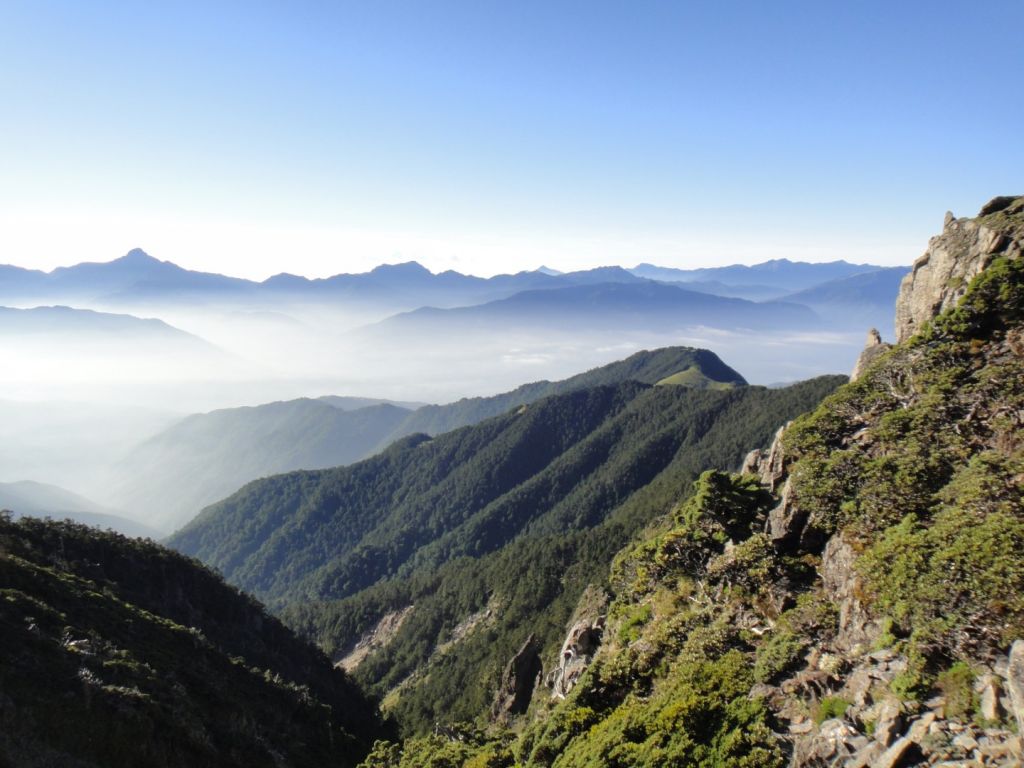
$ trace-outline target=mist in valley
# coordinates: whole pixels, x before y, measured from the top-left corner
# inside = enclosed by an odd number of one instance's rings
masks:
[[[434,275],[417,266],[382,267],[370,273],[318,281],[293,280],[256,283],[185,271],[135,251],[107,265],[81,265],[86,282],[61,272],[55,285],[23,296],[8,283],[0,316],[0,350],[6,365],[0,381],[0,483],[39,482],[71,493],[37,499],[38,505],[78,506],[52,510],[55,515],[99,510],[170,532],[251,479],[293,469],[314,469],[355,461],[386,447],[389,441],[413,428],[400,425],[418,403],[448,404],[464,398],[493,396],[537,380],[560,380],[647,349],[683,346],[711,349],[752,384],[775,386],[826,373],[844,373],[862,345],[868,319],[885,328],[892,318],[865,308],[850,322],[786,300],[784,286],[772,287],[767,301],[754,302],[725,296],[746,290],[719,286],[722,296],[690,290],[695,284],[650,281],[616,267],[556,277],[539,271],[485,280],[449,273]],[[354,415],[339,413],[328,396],[371,398],[374,404]]]

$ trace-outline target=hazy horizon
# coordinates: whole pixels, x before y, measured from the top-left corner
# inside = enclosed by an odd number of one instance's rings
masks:
[[[1000,73],[1024,15],[1020,2],[993,2],[965,11],[916,2],[836,8],[811,3],[702,5],[659,3],[636,8],[613,4],[308,3],[300,9],[187,2],[106,13],[96,7],[53,1],[7,4],[0,36],[0,89],[4,94],[4,172],[0,177],[0,261],[46,269],[76,261],[102,261],[136,246],[183,267],[259,279],[283,271],[319,277],[415,259],[432,270],[488,275],[546,266],[565,271],[607,264],[651,263],[682,268],[784,258],[906,265],[919,255],[945,210],[972,216],[991,195],[1013,193],[1024,173],[1024,158],[1007,147],[1005,128],[1021,118],[1022,100],[1008,98]],[[999,105],[998,121],[981,109],[946,110],[944,104],[968,96],[972,104]]]
[[[263,282],[272,277],[283,275],[292,275],[312,280],[334,277],[343,274],[365,274],[380,267],[410,264],[418,264],[436,275],[448,271],[485,279],[497,276],[551,269],[561,272],[571,272],[613,267],[632,269],[641,264],[648,264],[665,268],[684,270],[696,270],[738,266],[754,266],[770,262],[790,262],[819,264],[843,261],[854,264],[869,264],[873,266],[909,266],[917,257],[912,257],[904,263],[884,264],[869,260],[863,261],[840,257],[832,258],[798,258],[787,256],[780,256],[769,259],[750,258],[733,262],[702,262],[698,260],[683,264],[672,264],[642,259],[631,262],[616,263],[610,262],[588,264],[565,270],[558,269],[551,264],[541,263],[515,270],[495,271],[473,271],[473,265],[466,265],[460,269],[452,267],[437,269],[415,258],[387,260],[352,272],[336,272],[320,274],[298,273],[287,269],[287,259],[282,256],[281,270],[255,276],[231,272],[222,272],[201,267],[191,267],[155,253],[143,246],[135,245],[111,257],[92,260],[79,259],[70,254],[63,260],[50,266],[36,266],[15,260],[0,261],[0,266],[8,266],[48,273],[82,264],[109,264],[133,253],[139,251],[158,261],[169,263],[190,271],[209,273],[256,282]]]

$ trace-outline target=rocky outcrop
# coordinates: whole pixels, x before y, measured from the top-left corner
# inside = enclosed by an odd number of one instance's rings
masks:
[[[855,659],[843,683],[831,689],[831,695],[850,704],[842,716],[826,720],[817,725],[806,716],[806,709],[779,707],[778,701],[772,702],[783,717],[792,720],[787,732],[793,744],[790,768],[902,768],[919,765],[940,765],[948,767],[988,766],[1021,767],[1021,738],[997,718],[976,720],[973,712],[957,716],[947,716],[945,697],[938,696],[924,703],[902,702],[888,691],[894,677],[907,669],[906,659],[884,649]],[[997,690],[1002,686],[1010,686],[1010,665],[1005,665],[1001,674],[984,673],[977,678],[976,690]],[[808,675],[806,671],[797,674],[794,679]]]
[[[508,724],[512,716],[525,713],[530,703],[533,692],[540,680],[542,673],[542,664],[539,654],[540,644],[532,633],[505,667],[491,710],[491,721]]]
[[[869,365],[883,353],[887,350],[891,348],[891,344],[882,341],[881,335],[877,329],[871,328],[868,333],[865,346],[858,358],[850,377],[852,382],[858,380]]]
[[[777,492],[778,486],[785,476],[785,464],[783,442],[783,437],[791,421],[778,429],[766,454],[761,459],[757,468],[757,473],[760,477],[762,483],[773,493]]]
[[[1024,735],[1024,640],[1017,640],[1012,646],[1009,656],[1006,678],[1006,685],[1009,695],[1009,703],[1018,725],[1018,733]]]
[[[335,661],[335,665],[347,672],[351,673],[371,654],[387,646],[398,632],[406,619],[415,607],[411,605],[402,609],[390,612],[384,615],[372,629],[365,633],[355,645]]]
[[[852,545],[842,534],[837,534],[828,541],[822,555],[820,572],[824,588],[830,600],[839,610],[838,632],[833,642],[837,650],[856,653],[868,647],[879,634],[879,628],[860,598],[864,593],[863,581],[855,567],[857,554]]]
[[[947,213],[943,233],[932,238],[926,251],[914,264],[911,272],[902,281],[896,307],[896,341],[901,342],[910,338],[940,312],[954,305],[964,294],[971,279],[983,270],[999,255],[1018,259],[1024,251],[1024,227],[1010,218],[1024,211],[1024,196],[996,197],[984,206],[977,219],[958,219]]]
[[[754,474],[767,489],[778,496],[778,504],[769,512],[765,525],[765,531],[777,549],[784,551],[793,551],[798,544],[808,516],[792,504],[791,486],[787,473],[783,439],[789,423],[778,429],[769,448],[765,451],[756,449],[747,454],[740,468],[740,474]]]
[[[557,665],[549,674],[545,681],[552,691],[552,698],[563,698],[569,693],[588,666],[600,644],[605,622],[604,616],[593,620],[580,620],[571,627],[561,648]]]

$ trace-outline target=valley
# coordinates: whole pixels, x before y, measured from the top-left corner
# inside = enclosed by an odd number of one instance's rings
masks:
[[[276,753],[300,765],[426,766],[723,765],[763,766],[870,765],[982,754],[1013,756],[1024,699],[1014,693],[1024,640],[1020,488],[1021,276],[1024,198],[999,198],[974,219],[951,219],[900,287],[893,342],[870,339],[852,381],[836,374],[769,388],[750,383],[712,351],[682,346],[646,350],[558,381],[536,381],[501,394],[438,405],[355,397],[308,398],[172,419],[115,466],[125,508],[145,508],[164,529],[181,526],[164,544],[32,517],[68,515],[109,528],[116,512],[55,486],[20,482],[0,484],[0,499],[23,517],[0,520],[5,654],[20,661],[0,674],[0,710],[11,723],[0,749],[36,761],[72,754],[85,765],[162,756],[173,764],[263,763]],[[209,706],[243,708],[245,721],[210,720],[201,713]],[[870,273],[837,278],[859,290],[877,279]],[[45,691],[29,682],[43,668],[52,676]],[[67,703],[57,712],[42,705],[53,694]],[[191,712],[167,727],[165,712]],[[829,282],[808,290],[835,297]]]

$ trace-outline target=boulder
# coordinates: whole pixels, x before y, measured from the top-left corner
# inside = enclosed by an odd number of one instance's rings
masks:
[[[795,743],[791,765],[803,767],[841,765],[849,758],[863,749],[866,742],[856,729],[841,719],[824,720],[816,732],[802,737]]]
[[[985,674],[978,680],[979,706],[979,713],[982,719],[987,722],[996,722],[1002,720],[1002,709],[1000,703],[1001,688],[999,678],[991,674]]]
[[[850,375],[851,381],[855,381],[859,379],[870,364],[887,350],[891,348],[891,345],[882,341],[880,333],[877,329],[873,328],[869,330],[864,348],[860,354]]]
[[[888,747],[893,744],[903,727],[903,721],[900,704],[897,700],[889,698],[883,701],[879,707],[874,732],[874,739],[884,747]]]
[[[740,467],[740,474],[759,474],[759,469],[762,459],[762,450],[755,448],[746,455]]]
[[[876,741],[869,743],[861,749],[849,760],[843,764],[843,768],[870,768],[875,765],[879,757],[884,753],[886,748]]]
[[[896,768],[915,764],[923,758],[923,751],[920,744],[929,731],[930,727],[936,718],[934,713],[928,713],[914,722],[907,734],[898,739],[872,764],[872,768]]]

